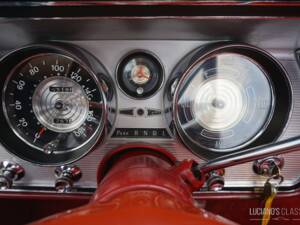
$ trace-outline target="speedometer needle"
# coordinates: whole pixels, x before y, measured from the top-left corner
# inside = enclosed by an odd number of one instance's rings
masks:
[[[44,127],[42,127],[39,132],[38,135],[40,136],[45,132],[46,128]]]
[[[41,135],[47,130],[45,129],[47,128],[43,127],[39,130],[40,131],[35,134],[35,138],[33,142],[34,144],[37,140],[38,139],[42,136]]]

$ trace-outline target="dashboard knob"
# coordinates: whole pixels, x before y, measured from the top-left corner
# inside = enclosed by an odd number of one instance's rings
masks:
[[[273,156],[272,157],[268,157],[263,159],[257,160],[255,161],[253,165],[253,169],[255,173],[262,176],[269,177],[273,176],[279,173],[279,169],[280,170],[283,168],[284,164],[284,159],[283,157]]]
[[[223,189],[224,185],[224,178],[225,170],[221,169],[219,170],[217,170],[210,172],[207,182],[207,186],[209,191],[221,191]]]
[[[59,192],[70,192],[73,188],[74,182],[78,181],[81,177],[82,174],[80,168],[77,166],[63,165],[65,166],[60,166],[55,169],[55,174],[57,178],[55,182],[55,189]]]
[[[0,163],[0,189],[8,189],[12,187],[13,181],[19,180],[20,179],[24,176],[25,172],[24,168],[18,164],[17,163],[13,163],[9,161],[3,161],[1,162]]]

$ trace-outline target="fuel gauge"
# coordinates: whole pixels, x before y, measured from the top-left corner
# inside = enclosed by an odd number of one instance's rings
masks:
[[[163,69],[159,61],[156,57],[151,54],[144,52],[136,52],[126,56],[121,62],[118,67],[117,72],[117,81],[120,88],[126,95],[138,99],[142,99],[147,98],[155,94],[159,89],[162,85],[164,78]]]

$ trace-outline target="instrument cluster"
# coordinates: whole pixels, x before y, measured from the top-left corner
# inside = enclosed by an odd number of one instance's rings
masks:
[[[291,103],[289,82],[282,66],[269,53],[249,45],[227,42],[220,42],[201,46],[188,54],[179,62],[166,79],[163,63],[154,53],[140,49],[129,53],[122,57],[115,71],[115,75],[111,75],[102,63],[91,54],[75,46],[56,43],[27,46],[7,54],[1,61],[2,74],[1,78],[1,114],[0,119],[1,127],[7,131],[0,134],[1,141],[11,153],[27,161],[41,165],[62,165],[76,161],[95,148],[100,148],[107,138],[128,138],[132,135],[136,138],[163,138],[176,139],[197,156],[202,159],[209,159],[245,148],[264,144],[274,141],[282,132],[289,116]],[[164,127],[150,130],[142,127],[131,130],[135,126],[128,128],[117,128],[114,124],[118,114],[144,116],[161,115],[165,120]],[[158,92],[163,86],[163,105],[161,109],[126,108],[120,109],[117,103],[117,88],[127,98],[144,103]]]
[[[20,190],[65,191],[65,186],[70,192],[91,193],[97,186],[97,169],[101,160],[113,150],[128,146],[160,147],[173,154],[178,160],[193,159],[199,163],[245,149],[282,140],[284,136],[289,136],[290,124],[293,102],[291,76],[273,54],[252,45],[227,41],[210,42],[198,41],[118,41],[80,41],[50,42],[25,46],[8,51],[0,59],[1,74],[0,78],[1,94],[0,127],[6,132],[0,132],[0,170],[18,168],[15,181],[7,184],[10,190]],[[253,171],[253,164],[249,163],[225,169],[225,188],[252,188],[264,185],[264,179]],[[285,156],[286,161],[283,173],[286,178],[282,187],[292,187],[297,184],[297,172],[294,162],[297,157]]]

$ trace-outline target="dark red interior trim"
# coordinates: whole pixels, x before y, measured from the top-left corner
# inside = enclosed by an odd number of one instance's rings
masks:
[[[148,0],[142,1],[127,1],[129,0],[123,1],[113,1],[106,0],[108,1],[54,1],[46,3],[41,1],[37,1],[30,6],[51,6],[55,7],[60,6],[103,6],[128,5],[135,6],[148,5],[160,5],[158,6],[167,5],[171,6],[176,5],[182,6],[186,5],[201,6],[272,6],[276,7],[289,6],[300,6],[300,1],[242,1],[222,1],[218,0],[214,1],[194,1],[190,0],[186,1],[178,0],[180,1],[165,1],[161,0],[153,1]],[[17,5],[22,7],[22,3]],[[23,5],[31,5],[25,3]],[[8,3],[3,5],[9,5]]]
[[[62,17],[72,17],[70,18],[79,17],[184,17],[207,16],[216,16],[251,17],[255,16],[268,17],[286,17],[288,18],[299,17],[300,13],[300,3],[294,3],[290,4],[286,3],[277,4],[265,3],[248,4],[234,3],[222,3],[206,4],[191,2],[155,2],[151,3],[123,2],[123,4],[119,4],[110,2],[100,2],[96,4],[72,4],[54,3],[51,5],[37,5],[34,7],[26,5],[15,7],[4,5],[0,6],[0,13],[1,17],[14,18],[32,18],[37,17],[41,18]]]

